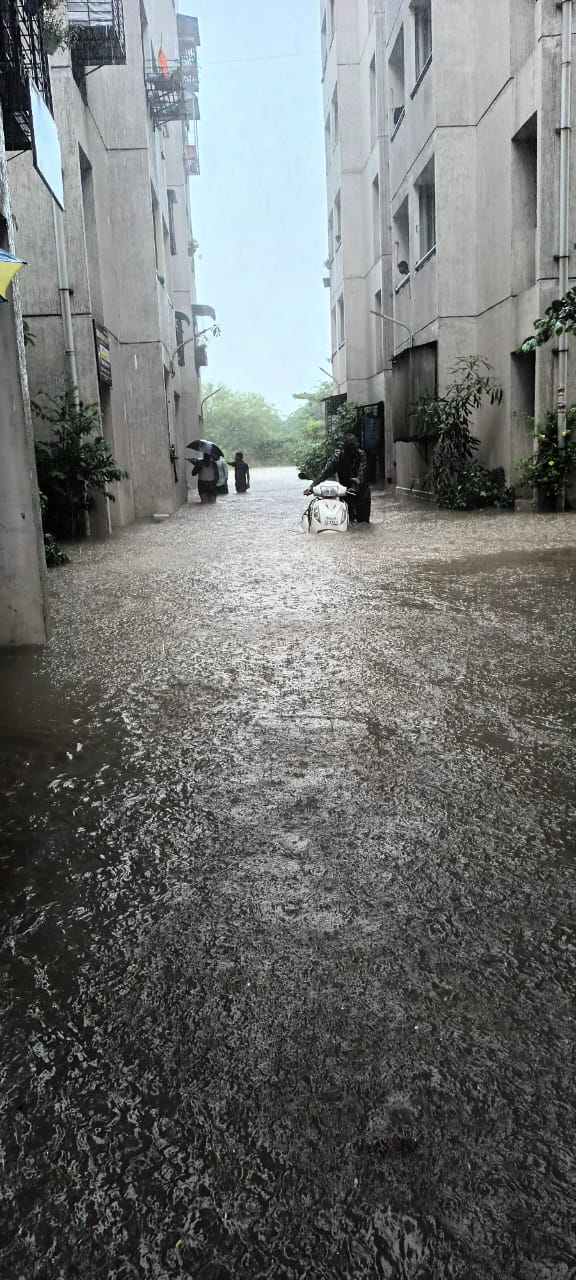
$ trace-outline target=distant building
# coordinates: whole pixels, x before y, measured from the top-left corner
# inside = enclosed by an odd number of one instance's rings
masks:
[[[556,357],[551,344],[534,355],[518,355],[518,346],[558,291],[561,6],[548,0],[393,0],[323,0],[321,8],[334,376],[349,398],[367,402],[382,394],[386,404],[387,471],[395,464],[399,486],[423,488],[430,459],[425,443],[412,443],[408,406],[419,394],[444,388],[457,356],[478,352],[488,359],[505,392],[502,406],[482,408],[477,423],[484,461],[513,475],[516,458],[532,451],[530,419],[556,404]],[[576,172],[572,169],[572,208],[576,208]],[[572,399],[576,399],[576,371],[572,363]],[[395,320],[378,320],[370,311],[379,311]]]
[[[95,533],[159,512],[173,512],[186,498],[185,444],[198,433],[200,398],[199,368],[206,360],[203,343],[187,342],[213,322],[214,312],[197,304],[189,178],[198,172],[198,20],[177,16],[171,0],[67,0],[72,42],[51,55],[50,66],[55,119],[60,134],[64,179],[64,226],[78,383],[82,400],[100,404],[104,434],[129,479],[116,487],[117,502],[96,506],[91,522]],[[51,197],[39,179],[28,154],[12,160],[10,172],[20,251],[30,264],[22,285],[23,311],[36,340],[28,352],[28,370],[32,396],[62,390],[67,371],[58,280]]]

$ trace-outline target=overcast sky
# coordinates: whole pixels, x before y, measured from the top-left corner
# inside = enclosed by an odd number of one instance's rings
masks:
[[[309,389],[324,379],[318,368],[329,360],[329,291],[323,287],[323,262],[327,255],[319,22],[319,4],[311,0],[182,0],[181,10],[198,16],[200,24],[200,153],[201,177],[192,179],[194,235],[200,246],[197,258],[198,301],[215,306],[223,336],[210,343],[208,377],[243,390],[260,391],[283,411],[295,408],[291,393]]]

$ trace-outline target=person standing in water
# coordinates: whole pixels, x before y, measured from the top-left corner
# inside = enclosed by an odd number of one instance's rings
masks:
[[[228,484],[228,465],[224,457],[221,457],[217,462],[218,475],[217,494],[219,496],[228,495],[229,491]]]
[[[235,473],[235,487],[237,493],[245,493],[250,487],[250,472],[248,464],[244,461],[243,452],[236,452],[233,465]]]

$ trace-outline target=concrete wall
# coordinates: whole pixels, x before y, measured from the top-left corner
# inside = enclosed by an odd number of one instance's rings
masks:
[[[129,471],[129,479],[115,487],[117,500],[108,511],[96,511],[92,522],[95,533],[159,511],[173,511],[185,500],[184,445],[196,431],[200,390],[191,345],[185,370],[176,365],[174,378],[169,372],[176,343],[175,311],[190,313],[195,290],[192,260],[187,253],[191,233],[189,193],[183,158],[185,136],[181,122],[171,122],[165,131],[154,128],[147,103],[143,65],[163,48],[169,60],[178,59],[176,15],[172,0],[123,0],[127,56],[126,66],[102,66],[86,77],[87,107],[73,77],[69,52],[61,49],[51,60],[54,107],[62,148],[66,210],[65,226],[79,385],[83,400],[100,403],[103,430],[119,465]],[[25,284],[23,305],[38,339],[29,363],[32,391],[56,392],[63,385],[65,370],[50,199],[31,167],[29,156],[13,161],[15,192],[27,258],[42,265]],[[92,320],[105,324],[110,336],[113,390],[98,384]],[[168,187],[177,190],[177,253],[172,255],[164,237],[169,226]],[[172,445],[180,459],[179,477],[176,483],[170,455]]]
[[[0,450],[2,461],[0,474],[0,646],[43,644],[47,637],[46,577],[27,382],[19,289],[17,280],[10,286],[8,302],[0,305],[0,366],[2,370],[2,392],[0,408]],[[2,233],[1,247],[10,253],[21,255],[15,243],[2,118],[0,110],[0,210]]]

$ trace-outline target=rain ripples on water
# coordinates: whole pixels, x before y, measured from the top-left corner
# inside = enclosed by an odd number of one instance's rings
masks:
[[[198,1280],[485,1280],[568,1280],[576,1275],[574,819],[575,517],[453,516],[377,498],[373,527],[314,541],[298,530],[302,487],[286,472],[255,473],[251,495],[184,509],[164,525],[144,525],[75,551],[72,565],[51,575],[53,637],[44,653],[3,655],[0,667],[4,728],[1,751],[6,791],[0,856],[2,956],[0,1275],[10,1280],[121,1280],[191,1276]]]

